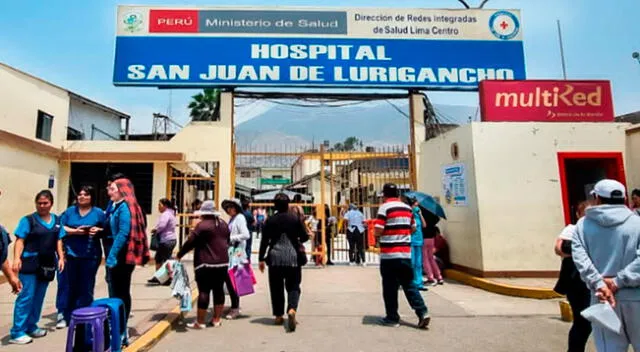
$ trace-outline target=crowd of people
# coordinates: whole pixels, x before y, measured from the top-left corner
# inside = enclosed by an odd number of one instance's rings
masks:
[[[577,222],[566,227],[560,234],[555,243],[555,253],[563,259],[559,278],[555,290],[568,298],[573,315],[573,323],[569,333],[568,344],[568,351],[585,351],[587,342],[592,332],[598,351],[615,351],[626,352],[631,344],[635,351],[640,351],[640,220],[638,209],[640,205],[640,191],[636,190],[632,192],[632,210],[626,204],[626,187],[616,180],[605,179],[596,184],[592,192],[593,199],[582,202],[575,207]],[[615,332],[599,324],[592,324],[580,314],[597,302],[609,304],[621,323],[621,331]]]

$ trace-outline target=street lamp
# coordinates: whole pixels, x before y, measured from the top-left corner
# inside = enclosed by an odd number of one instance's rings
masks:
[[[632,58],[638,61],[639,64],[640,62],[640,53],[638,52],[633,52],[632,54]]]

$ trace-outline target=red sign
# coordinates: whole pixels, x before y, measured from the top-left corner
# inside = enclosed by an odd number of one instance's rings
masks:
[[[610,81],[559,81],[543,80],[505,81],[487,80],[481,82],[479,87],[482,121],[493,122],[529,122],[533,121],[546,122],[614,122],[613,104]]]
[[[198,10],[154,10],[150,10],[149,32],[154,33],[194,33],[198,32],[199,25],[198,20]]]

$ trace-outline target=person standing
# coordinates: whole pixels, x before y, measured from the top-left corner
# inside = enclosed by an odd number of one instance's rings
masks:
[[[195,323],[186,325],[193,329],[203,329],[212,291],[214,306],[211,325],[215,327],[220,326],[225,303],[224,286],[228,276],[229,257],[228,250],[230,239],[229,225],[221,219],[213,201],[205,201],[195,213],[200,217],[191,233],[177,255],[179,261],[189,252],[194,249],[194,263],[195,279],[198,289],[197,318]]]
[[[13,325],[10,332],[11,338],[9,342],[13,344],[27,344],[32,342],[34,338],[40,338],[47,335],[47,331],[38,327],[38,323],[40,319],[47,289],[50,281],[54,279],[56,267],[60,272],[64,271],[65,262],[63,244],[59,238],[60,230],[59,218],[50,211],[55,201],[53,195],[49,190],[43,190],[37,194],[35,198],[36,212],[25,216],[21,219],[15,232],[17,238],[14,250],[13,271],[19,273],[19,279],[23,286],[15,301],[13,316]]]
[[[56,328],[60,329],[65,328],[70,320],[73,310],[89,306],[93,301],[95,281],[102,254],[102,250],[97,234],[102,231],[105,220],[104,212],[100,208],[94,207],[95,196],[93,187],[83,185],[77,195],[75,204],[67,209],[60,217],[61,228],[59,237],[63,240],[66,256],[66,269],[63,273],[67,286],[65,294],[68,294],[66,309],[62,312],[62,319],[58,320]],[[58,293],[62,292],[60,287]]]
[[[568,224],[562,231],[556,240],[554,249],[556,254],[562,258],[562,264],[559,277],[556,285],[554,291],[566,296],[571,308],[573,316],[573,321],[568,338],[568,352],[584,352],[586,347],[587,342],[592,330],[591,323],[579,314],[590,306],[591,295],[589,290],[583,281],[582,281],[571,256],[571,243],[574,237],[576,230],[576,226],[572,224]],[[579,204],[576,211],[577,219],[584,217],[586,209],[590,204],[587,200]]]
[[[411,259],[413,270],[413,284],[420,290],[426,290],[423,281],[423,247],[424,243],[423,232],[423,228],[425,221],[418,203],[415,199],[408,199],[408,203],[412,207],[413,217],[415,228],[411,236]]]
[[[585,217],[578,221],[576,232],[572,241],[572,256],[577,269],[582,279],[591,291],[593,301],[609,302],[622,323],[622,334],[617,334],[595,324],[593,326],[593,334],[598,351],[626,351],[631,344],[635,351],[640,351],[640,217],[636,216],[625,204],[626,188],[619,182],[608,178],[597,182],[592,192],[595,197],[595,205],[586,209]]]
[[[640,189],[635,189],[632,191],[631,200],[631,207],[637,215],[640,215]]]
[[[110,218],[110,225],[114,240],[106,261],[106,265],[110,279],[110,298],[120,298],[124,303],[127,320],[130,315],[132,302],[131,297],[131,278],[136,265],[143,265],[147,263],[150,257],[146,232],[145,217],[136,199],[133,186],[128,179],[118,179],[112,183],[109,189],[109,195],[113,203],[113,213]],[[128,336],[123,336],[123,343],[128,345]]]
[[[243,214],[247,223],[249,234],[249,238],[246,242],[246,255],[249,262],[251,261],[252,251],[253,234],[256,230],[256,221],[251,212],[250,203],[248,199],[243,199],[242,204]]]
[[[431,319],[428,313],[428,309],[418,289],[413,283],[413,270],[411,260],[411,235],[415,228],[412,210],[409,206],[400,201],[398,186],[392,183],[388,183],[383,186],[384,203],[378,210],[375,227],[375,236],[379,239],[380,247],[380,269],[382,280],[383,297],[385,305],[386,315],[380,322],[383,326],[399,327],[400,317],[398,313],[398,288],[402,288],[408,301],[418,318],[418,328],[427,329]]]
[[[22,290],[22,284],[12,269],[11,264],[8,259],[8,249],[11,242],[8,231],[0,224],[0,268],[2,272],[5,276],[12,289],[12,293],[17,294]],[[0,195],[3,193],[0,189]]]
[[[444,283],[442,272],[439,267],[435,255],[435,251],[436,237],[441,233],[437,225],[440,219],[441,218],[427,211],[423,213],[423,229],[422,229],[424,241],[423,250],[423,270],[427,277],[427,282],[433,286],[438,285],[443,285]]]
[[[171,258],[177,242],[176,225],[177,227],[176,208],[173,202],[166,198],[161,198],[158,204],[158,210],[161,214],[155,227],[152,231],[152,236],[157,236],[158,247],[155,253],[155,265],[156,271],[160,269],[165,262]],[[157,284],[161,283],[154,277],[146,281],[151,284]],[[172,281],[167,281],[165,285],[170,285]]]
[[[255,210],[254,209],[253,215],[256,220],[256,238],[259,239],[260,237],[265,223],[268,218],[268,215],[266,210],[264,207],[260,207]]]
[[[109,195],[109,199],[105,211],[105,221],[103,230],[101,235],[101,239],[104,256],[104,260],[106,260],[110,252],[111,248],[113,244],[113,234],[111,230],[110,223],[111,216],[114,210],[113,203]],[[112,183],[119,179],[126,179],[125,175],[121,173],[115,173],[108,178],[107,185],[107,194],[110,195],[110,187]],[[111,289],[110,279],[108,270],[105,270],[105,281],[107,284],[108,292],[110,297],[113,296]]]
[[[250,236],[246,220],[243,214],[241,202],[237,199],[232,199],[223,201],[222,206],[225,211],[231,218],[229,224],[230,234],[229,261],[229,268],[245,265],[249,262],[246,255],[246,242]],[[240,315],[240,299],[234,288],[230,278],[227,274],[227,278],[225,283],[231,300],[231,309],[226,317],[229,321],[235,319]]]
[[[364,221],[364,215],[355,204],[349,204],[349,210],[344,215],[344,219],[346,223],[347,233],[347,238],[349,245],[349,257],[350,265],[359,265],[366,266],[365,260],[364,243],[364,236],[365,232]]]
[[[325,216],[323,220],[325,225],[325,234],[326,252],[327,260],[326,265],[331,266],[335,264],[332,261],[333,254],[332,250],[333,232],[333,227],[337,222],[335,217],[332,217],[331,212],[329,205],[325,204],[324,207]],[[321,227],[322,225],[319,221],[318,226],[318,237],[321,244],[321,233],[322,235]]]
[[[284,324],[285,304],[285,289],[287,294],[287,303],[288,327],[291,332],[296,330],[297,322],[296,317],[301,291],[300,286],[302,278],[302,270],[301,266],[306,264],[307,258],[302,248],[302,244],[310,238],[303,223],[296,214],[289,211],[289,197],[283,193],[279,193],[274,200],[277,213],[268,219],[265,225],[263,238],[260,245],[259,258],[259,270],[264,273],[266,262],[268,260],[269,270],[268,274],[272,308],[272,312],[275,318],[275,324],[280,325]]]

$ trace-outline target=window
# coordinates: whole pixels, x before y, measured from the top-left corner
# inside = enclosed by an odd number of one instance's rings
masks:
[[[39,110],[38,112],[37,119],[36,138],[42,140],[49,142],[51,141],[52,126],[54,117],[44,112]]]
[[[274,175],[273,174],[272,179],[283,179],[283,176],[281,175]]]
[[[250,178],[251,176],[251,171],[241,171],[240,173],[240,177],[243,178]]]
[[[82,132],[71,127],[68,127],[67,130],[67,140],[82,140],[84,139],[84,135]]]

